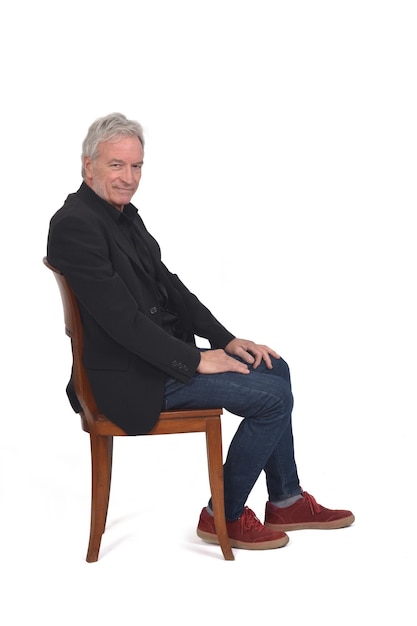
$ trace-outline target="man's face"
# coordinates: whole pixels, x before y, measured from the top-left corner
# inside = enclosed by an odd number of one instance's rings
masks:
[[[143,160],[143,146],[137,137],[126,136],[116,141],[110,141],[99,143],[98,156],[94,161],[87,157],[84,158],[85,183],[92,188],[95,193],[121,212],[124,206],[130,202],[139,185]]]

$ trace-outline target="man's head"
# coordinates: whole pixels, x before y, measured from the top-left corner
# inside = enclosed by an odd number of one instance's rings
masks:
[[[144,151],[144,144],[143,129],[139,123],[128,119],[120,113],[114,113],[97,120],[91,125],[82,146],[82,175],[85,183],[93,189],[97,194],[116,208],[122,212],[124,204],[128,204],[136,191],[140,182]]]

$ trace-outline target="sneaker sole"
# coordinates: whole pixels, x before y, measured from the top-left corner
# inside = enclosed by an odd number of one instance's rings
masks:
[[[336,520],[329,522],[311,522],[288,524],[273,524],[265,521],[264,525],[274,530],[285,532],[288,531],[310,529],[328,530],[333,529],[343,528],[348,526],[352,524],[356,518],[352,515],[342,519]]]
[[[238,548],[250,550],[263,550],[280,548],[285,546],[289,542],[289,537],[285,536],[276,540],[254,543],[249,543],[229,538],[230,546],[234,548]],[[197,529],[197,534],[200,538],[209,543],[220,544],[216,535]]]

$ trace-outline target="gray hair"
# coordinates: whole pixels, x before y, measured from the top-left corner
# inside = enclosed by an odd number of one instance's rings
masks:
[[[82,178],[85,174],[84,167],[84,156],[94,160],[98,155],[98,147],[100,143],[107,141],[115,140],[127,136],[136,136],[141,143],[143,148],[145,143],[143,128],[137,121],[129,120],[121,113],[113,113],[103,117],[99,118],[91,124],[82,145]]]

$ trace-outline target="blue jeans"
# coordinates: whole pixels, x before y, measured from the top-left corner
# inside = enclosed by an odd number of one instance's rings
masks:
[[[269,370],[263,362],[248,375],[231,372],[210,375],[196,373],[188,383],[181,383],[171,378],[167,380],[165,390],[165,410],[222,407],[227,411],[243,418],[231,442],[224,467],[225,505],[226,517],[230,522],[241,516],[248,497],[260,474],[264,469],[269,500],[278,501],[301,493],[295,460],[291,417],[293,402],[289,369],[287,363],[282,359],[273,359],[273,369]]]

